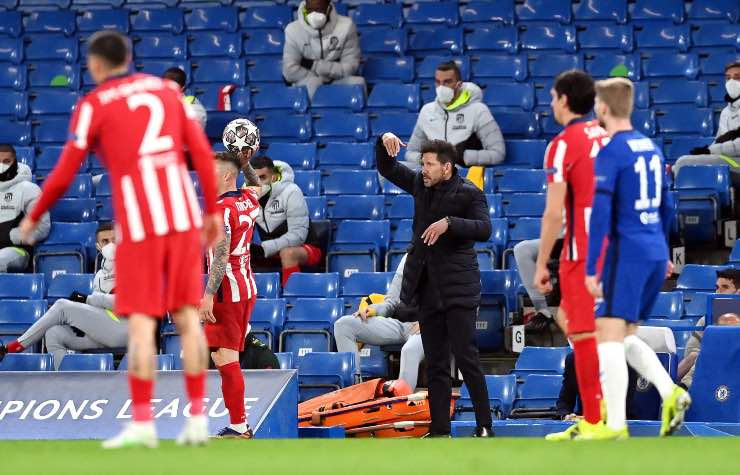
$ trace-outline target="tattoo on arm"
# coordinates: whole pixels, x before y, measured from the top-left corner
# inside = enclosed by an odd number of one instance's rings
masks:
[[[227,232],[223,240],[214,247],[213,252],[213,259],[209,271],[209,276],[206,288],[206,293],[210,295],[215,295],[219,288],[224,278],[226,271],[226,267],[228,264],[229,250],[231,239],[231,234]]]
[[[246,182],[248,186],[260,186],[260,181],[258,176],[253,168],[249,162],[247,162],[243,165],[242,170],[244,174]]]

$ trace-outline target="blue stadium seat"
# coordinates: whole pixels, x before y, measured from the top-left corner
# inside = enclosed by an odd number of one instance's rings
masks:
[[[374,293],[383,295],[387,294],[390,284],[395,274],[394,272],[356,272],[344,278],[342,284],[342,295],[345,300],[345,306],[350,306],[353,310],[357,308],[359,299]]]
[[[374,83],[379,81],[394,80],[405,82],[411,82],[414,77],[414,59],[410,57],[371,57],[365,57],[361,65],[361,73],[369,83]]]
[[[87,263],[91,261],[95,254],[95,236],[98,224],[94,222],[86,223],[65,223],[53,222],[49,235],[43,243],[37,245],[34,255],[34,270],[45,274],[47,284],[53,278],[62,273],[84,273],[87,269]]]
[[[559,50],[573,53],[578,50],[576,31],[574,27],[555,24],[535,25],[521,25],[518,27],[519,31],[519,41],[520,47],[524,50]]]
[[[485,378],[490,408],[494,419],[506,419],[509,415],[512,409],[517,387],[516,377],[513,375],[486,375]],[[467,386],[464,383],[460,390],[460,397],[456,404],[456,420],[474,420],[474,410]]]
[[[10,88],[17,91],[25,91],[27,83],[27,70],[26,65],[15,65],[8,63],[2,63],[0,66],[0,88]]]
[[[416,63],[416,75],[418,79],[434,79],[435,73],[438,66],[443,63],[453,61],[459,66],[461,77],[466,82],[470,77],[470,60],[469,56],[433,55],[428,55],[421,58],[420,57]]]
[[[657,53],[651,53],[648,55],[643,55],[642,62],[643,74],[645,78],[662,77],[683,77],[687,79],[695,79],[699,72],[699,60],[697,55],[693,54]]]
[[[103,174],[96,187],[95,192],[95,197],[108,197],[112,196],[112,187],[111,187],[109,175],[106,173]]]
[[[285,323],[286,315],[286,300],[277,298],[258,298],[254,306],[250,319],[250,332],[272,349],[277,349],[279,342],[279,336]]]
[[[464,45],[463,32],[462,28],[441,28],[425,29],[419,28],[411,32],[409,36],[409,51],[416,56],[421,57],[430,54],[445,54],[458,55],[462,54]]]
[[[355,272],[375,272],[381,270],[382,257],[390,242],[390,222],[386,220],[344,220],[339,223],[327,256],[327,265],[330,272],[336,272],[345,278]]]
[[[536,114],[531,112],[511,109],[498,109],[492,111],[497,122],[505,138],[533,138],[540,136],[540,129]]]
[[[667,79],[660,81],[652,81],[649,83],[650,95],[650,100],[652,104],[690,104],[700,108],[708,106],[708,94],[706,81],[688,81],[681,79]]]
[[[684,2],[681,0],[636,0],[635,3],[629,5],[630,9],[630,16],[632,20],[639,23],[656,21],[671,21],[674,23],[683,23],[684,17]]]
[[[543,347],[525,346],[522,352],[516,362],[512,373],[520,377],[527,377],[530,375],[561,375],[564,371],[565,359],[568,353],[571,351],[569,347]]]
[[[185,13],[185,23],[186,27],[189,31],[204,30],[208,30],[232,32],[236,32],[239,24],[238,13],[237,9],[231,7],[223,6],[224,7],[199,8],[195,8]]]
[[[720,217],[721,208],[730,205],[729,172],[727,166],[701,166],[688,166],[680,170],[675,185],[678,192],[678,213],[679,219],[683,224],[683,232],[686,240],[692,242],[712,242],[716,237],[714,226]]]
[[[365,95],[363,87],[359,85],[323,85],[317,89],[311,101],[312,110],[327,109],[343,109],[354,112],[361,112],[365,106]]]
[[[91,198],[93,189],[92,180],[90,175],[86,173],[81,173],[76,175],[66,192],[63,198]]]
[[[113,354],[109,353],[101,354],[67,354],[62,360],[59,371],[114,371],[114,363]]]
[[[408,35],[405,29],[384,29],[364,30],[360,36],[360,48],[364,55],[374,54],[379,55],[381,54],[403,56],[406,51],[408,43]]]
[[[374,144],[369,143],[329,142],[318,148],[318,164],[320,168],[325,169],[347,168],[358,169],[372,169],[375,164],[375,151]]]
[[[363,346],[359,353],[360,357],[359,367],[358,369],[361,374],[362,378],[388,378],[388,359],[385,352],[380,346],[370,345],[363,345]]]
[[[311,170],[307,171],[296,171],[295,174],[294,181],[299,187],[305,196],[319,196],[321,193],[321,173],[316,170]]]
[[[585,49],[598,51],[609,50],[616,50],[627,53],[633,51],[634,47],[632,27],[623,25],[590,25],[578,29],[577,33],[579,46],[581,50]]]
[[[5,62],[9,62],[15,64],[19,64],[23,61],[24,57],[23,38],[0,38],[0,61]]]
[[[678,279],[676,289],[681,290],[692,292],[714,292],[716,289],[717,272],[727,267],[723,266],[713,266],[705,265],[687,264],[684,268]]]
[[[23,23],[23,18],[21,12],[17,11],[0,11],[0,35],[4,36],[17,37],[21,36],[24,30]]]
[[[238,86],[244,86],[246,79],[245,71],[243,67],[243,63],[227,59],[199,59],[194,65],[192,81],[206,83],[213,82],[227,84],[235,84]]]
[[[278,298],[281,292],[280,277],[280,273],[255,273],[254,276],[257,289],[257,294],[259,298],[265,298],[269,299]]]
[[[55,61],[42,61],[29,65],[28,70],[28,82],[33,89],[41,88],[53,87],[57,89],[64,87],[75,91],[79,90],[81,82],[81,74],[79,65],[75,64],[67,64],[63,62]]]
[[[134,48],[134,53],[137,59],[154,58],[162,58],[180,60],[188,59],[188,52],[187,35],[183,34],[177,35],[172,35],[157,33],[138,34],[133,38]]]
[[[79,10],[96,9],[100,9],[121,8],[126,2],[126,0],[72,0],[72,8]]]
[[[314,135],[323,141],[338,140],[352,140],[360,142],[367,141],[369,134],[369,125],[367,113],[356,113],[341,111],[335,111],[325,110],[313,115],[313,121]]]
[[[513,193],[505,196],[502,201],[504,212],[507,217],[541,217],[545,208],[546,195],[543,193]]]
[[[66,36],[70,36],[74,34],[76,30],[76,15],[74,11],[66,10],[51,10],[49,11],[37,11],[28,13],[24,18],[24,29],[26,33],[51,33],[62,34]]]
[[[740,5],[734,0],[693,0],[687,7],[689,20],[698,20],[704,22],[714,20],[721,22],[737,23],[740,18]]]
[[[627,22],[627,0],[590,0],[578,2],[574,4],[574,19],[576,23],[589,22],[589,21],[618,23],[622,24]]]
[[[97,10],[88,10],[83,12],[77,19],[77,26],[80,32],[93,32],[104,29],[111,30],[115,30],[124,33],[128,33],[130,27],[129,18],[130,11],[125,9],[101,9]]]
[[[69,117],[37,117],[33,124],[33,140],[36,142],[61,144],[67,140],[68,136]]]
[[[190,82],[192,74],[191,73],[191,63],[187,61],[164,60],[160,59],[146,59],[139,61],[137,59],[135,66],[137,71],[146,73],[161,77],[167,69],[174,67],[178,67],[183,70],[186,74],[187,81]]]
[[[26,274],[2,273],[0,276],[0,300],[13,299],[19,299],[39,300],[45,298],[45,283],[42,275],[38,274]]]
[[[329,195],[375,195],[379,193],[378,175],[375,170],[332,170],[327,172],[323,178],[323,184],[324,194]]]
[[[27,165],[33,172],[35,169],[35,150],[33,147],[19,146],[15,146],[16,156],[18,162]]]
[[[219,99],[220,94],[224,85],[213,83],[207,83],[203,84],[192,84],[188,91],[197,97],[207,111],[218,111]],[[231,111],[238,112],[244,114],[251,112],[252,102],[250,92],[248,88],[237,88],[230,93],[231,107]]]
[[[692,28],[692,39],[695,47],[729,47],[740,51],[740,34],[738,34],[738,29],[737,24],[728,24],[724,25],[712,24],[710,25],[702,25]]]
[[[475,55],[471,57],[471,70],[473,77],[477,79],[484,78],[495,78],[512,79],[518,81],[525,81],[528,75],[527,59],[522,56],[515,56],[499,54],[488,54],[484,55]]]
[[[172,8],[151,8],[153,9],[144,8],[136,11],[132,11],[130,19],[132,30],[137,31],[169,32],[173,34],[178,34],[183,32],[184,28],[184,14],[183,10]]]
[[[668,162],[673,163],[680,157],[685,155],[689,155],[692,149],[699,146],[707,146],[713,142],[713,138],[709,137],[689,136],[683,136],[679,137],[669,137],[664,140],[664,152]]]
[[[52,221],[65,222],[87,222],[96,220],[96,201],[93,199],[77,199],[72,198],[68,199],[62,199],[58,201],[50,211]]]
[[[489,169],[486,172],[486,192],[513,193],[544,193],[546,190],[546,174],[544,170],[516,169],[503,169],[499,170]],[[488,183],[495,180],[495,190],[488,187]],[[489,177],[493,178],[492,181]]]
[[[538,78],[546,78],[550,79],[556,76],[563,71],[571,69],[583,69],[584,60],[582,54],[576,54],[572,55],[566,54],[549,53],[547,54],[541,54],[535,57],[530,57],[529,72],[531,77]]]
[[[558,22],[564,24],[570,24],[572,16],[570,0],[526,0],[522,3],[516,5],[516,9],[517,17],[519,22]]]
[[[492,28],[476,28],[470,31],[466,32],[465,41],[467,51],[497,51],[511,53],[516,53],[518,49],[518,32],[516,27],[510,26],[499,26]]]
[[[476,322],[476,338],[479,348],[484,351],[496,351],[502,349],[504,340],[503,331],[508,319],[509,312],[514,311],[516,307],[515,297],[517,281],[514,271],[506,270],[486,270],[481,272],[481,302]]]
[[[36,353],[14,353],[6,355],[4,359],[0,363],[0,372],[7,371],[54,371],[53,358],[51,354],[46,353],[42,354]]]
[[[628,71],[628,78],[633,81],[640,79],[641,75],[641,60],[638,54],[629,55],[601,54],[598,51],[593,54],[589,54],[585,59],[585,67],[587,72],[596,78],[605,78],[609,77],[612,70],[617,66],[624,65]]]
[[[702,76],[714,76],[719,80],[724,74],[724,70],[726,65],[738,60],[740,60],[740,53],[732,52],[726,52],[718,51],[713,54],[706,55],[701,57],[701,70]]]
[[[46,300],[9,300],[0,300],[0,335],[11,335],[18,336],[25,332],[29,327],[45,313],[48,307]]]
[[[30,113],[33,115],[43,116],[47,117],[51,115],[67,115],[71,113],[76,103],[79,99],[79,94],[73,91],[55,90],[39,90],[30,94],[29,99]]]
[[[295,169],[306,170],[310,170],[316,168],[317,158],[316,143],[301,143],[277,142],[269,145],[268,149],[268,153],[271,159],[285,162]]]
[[[515,20],[514,17],[515,10],[513,0],[504,0],[495,2],[481,1],[472,1],[466,4],[460,6],[460,12],[462,23],[466,25],[471,24],[484,24],[488,25],[494,23],[513,24]]]
[[[311,351],[330,351],[332,347],[332,337],[334,322],[343,315],[344,301],[340,298],[296,298],[288,312],[284,327],[280,335],[279,351],[293,352],[295,356],[300,357]]]
[[[547,145],[546,140],[506,140],[506,157],[503,165],[508,167],[519,166],[526,168],[538,168],[542,167],[544,155]]]
[[[508,241],[507,246],[509,249],[513,249],[514,245],[524,240],[537,239],[540,234],[541,219],[533,217],[521,217],[523,218],[511,219],[509,220]],[[508,266],[513,262],[507,261],[503,263]]]
[[[273,114],[263,117],[258,116],[255,121],[259,128],[262,137],[268,139],[287,141],[299,141],[304,142],[309,140],[312,136],[312,128],[311,117],[307,115],[294,115]]]
[[[433,2],[428,3],[413,3],[410,8],[406,11],[405,20],[406,24],[431,24],[452,27],[457,26],[460,20],[458,6],[456,2]]]
[[[242,48],[241,35],[234,33],[208,32],[194,32],[189,35],[189,49],[191,57],[227,57],[236,59],[240,57]]]
[[[483,102],[491,107],[518,107],[529,112],[533,109],[535,100],[534,90],[531,84],[527,83],[515,83],[504,81],[492,81],[479,84],[484,88]]]
[[[420,93],[420,89],[418,84],[406,84],[402,85],[391,83],[377,83],[368,97],[368,110],[376,112],[391,111],[403,111],[418,112],[421,100]]]
[[[358,27],[375,26],[386,26],[394,28],[400,28],[403,22],[403,11],[401,3],[391,4],[384,4],[363,4],[358,6],[350,11],[350,15],[354,22]]]
[[[257,111],[281,110],[293,113],[304,113],[308,110],[309,102],[308,94],[305,87],[281,87],[277,86],[268,88],[254,88],[252,96],[253,107]]]
[[[309,219],[313,221],[318,220],[323,220],[327,219],[328,214],[327,209],[327,200],[325,196],[317,196],[313,197],[304,197],[308,208]]]
[[[687,25],[677,25],[657,23],[658,24],[651,24],[636,28],[635,35],[637,47],[641,50],[665,48],[675,51],[688,52],[691,43],[690,32],[690,27]]]
[[[283,295],[290,302],[298,297],[333,298],[338,297],[339,285],[339,275],[336,273],[322,273],[318,274],[306,273],[293,273],[290,277],[283,291]]]
[[[0,111],[0,115],[9,119],[15,119],[22,120],[26,118],[28,114],[28,95],[24,92],[20,92],[8,90],[0,90],[0,102],[4,105],[3,110]]]
[[[10,121],[6,119],[0,118],[0,141],[13,144],[24,146],[30,145],[32,136],[32,131],[30,122],[20,122]]]
[[[61,274],[53,278],[49,284],[47,294],[47,300],[50,306],[60,299],[67,299],[75,291],[85,295],[89,295],[93,293],[93,288],[94,274],[76,274],[70,273],[68,274]]]
[[[687,134],[702,135],[708,137],[714,136],[714,123],[711,109],[701,109],[691,106],[662,106],[654,111],[657,119],[658,131],[664,134]]]
[[[155,356],[156,361],[155,363],[155,367],[157,371],[169,371],[174,369],[175,363],[175,358],[173,354],[159,354]],[[121,360],[117,369],[119,371],[124,371],[128,370],[128,355],[126,354]]]
[[[333,220],[354,219],[367,219],[378,220],[384,218],[385,210],[385,203],[382,195],[339,195],[327,202],[327,214],[329,218]]]
[[[66,37],[60,34],[33,34],[35,35],[26,37],[25,56],[28,61],[45,60],[61,60],[70,63],[78,62],[79,48],[77,37]]]
[[[683,314],[684,297],[682,292],[677,291],[675,292],[661,292],[658,297],[653,307],[648,314],[648,318],[665,318],[673,320],[679,320],[682,318]]]
[[[304,354],[298,360],[298,376],[300,396],[299,400],[302,402],[325,393],[340,389],[354,384],[359,362],[355,362],[355,354],[350,352],[346,353],[312,352]]]
[[[394,222],[404,219],[412,219],[414,215],[414,201],[412,196],[408,194],[402,194],[389,197],[389,205],[386,217]]]
[[[179,0],[126,0],[126,3],[131,6],[128,8],[137,8],[140,4],[144,8],[148,8],[154,6],[157,8],[168,7],[173,7],[180,3]]]
[[[278,359],[279,365],[281,366],[278,368],[284,370],[289,369],[295,369],[293,353],[284,352],[282,353],[279,352],[274,354]]]
[[[403,139],[408,139],[411,135],[416,124],[418,114],[412,113],[396,112],[380,113],[370,113],[370,123],[371,137],[376,137],[385,132],[392,131]]]
[[[287,5],[254,5],[239,13],[239,22],[241,29],[252,31],[256,29],[277,29],[284,30],[289,23],[293,21],[293,12],[291,7]]]
[[[517,397],[514,402],[513,409],[541,409],[546,410],[555,408],[562,385],[563,380],[562,376],[555,374],[530,374],[524,379],[524,383],[520,386]]]
[[[492,194],[488,193],[490,194],[486,194],[486,198],[488,206],[489,212],[489,217],[492,219],[499,218],[503,217],[503,198],[501,194]]]
[[[649,137],[654,137],[656,134],[656,126],[657,128],[655,112],[651,110],[633,110],[632,117],[631,116],[632,123],[636,130],[637,130]]]
[[[245,56],[250,57],[254,55],[282,55],[285,38],[282,30],[254,30],[248,32],[245,36],[243,47],[243,52]]]

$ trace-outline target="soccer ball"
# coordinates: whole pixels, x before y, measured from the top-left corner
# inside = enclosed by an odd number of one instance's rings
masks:
[[[222,142],[228,151],[235,153],[243,152],[247,150],[251,150],[256,153],[260,145],[260,132],[256,125],[246,118],[239,118],[228,123],[224,129],[222,136]]]

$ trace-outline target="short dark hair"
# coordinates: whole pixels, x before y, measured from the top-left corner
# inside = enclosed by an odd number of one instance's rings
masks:
[[[107,231],[113,231],[114,227],[112,222],[100,222],[97,228],[96,234]]]
[[[219,152],[214,155],[215,160],[225,162],[230,164],[234,166],[237,170],[241,170],[241,162],[239,156],[235,153],[227,151]]]
[[[163,75],[163,78],[172,80],[177,83],[181,88],[185,87],[187,79],[185,71],[178,67],[172,67],[167,69]]]
[[[442,164],[449,163],[454,166],[457,159],[457,153],[455,147],[451,144],[442,140],[434,140],[425,142],[422,146],[421,151],[422,156],[427,153],[432,153],[436,154],[437,160]]]
[[[740,269],[732,268],[728,268],[717,271],[717,278],[723,278],[732,281],[736,289],[740,290]]]
[[[123,66],[131,56],[131,48],[128,38],[122,34],[118,32],[110,30],[104,30],[94,34],[87,40],[88,46],[88,55],[94,55],[103,59],[112,67],[116,67]]]
[[[574,69],[560,73],[556,78],[553,87],[558,97],[566,95],[568,99],[568,107],[572,113],[581,115],[585,115],[593,110],[596,95],[594,81],[590,75],[583,71]]]
[[[457,81],[461,80],[461,74],[460,69],[455,61],[446,61],[438,65],[436,69],[439,71],[454,71]]]
[[[17,159],[17,155],[14,146],[10,144],[3,143],[1,144],[0,145],[0,152],[11,153],[14,159]]]
[[[725,66],[725,72],[732,68],[740,68],[740,61],[733,61]]]
[[[250,164],[253,169],[257,169],[268,168],[274,171],[275,167],[273,160],[267,156],[262,156],[254,157],[250,160]]]

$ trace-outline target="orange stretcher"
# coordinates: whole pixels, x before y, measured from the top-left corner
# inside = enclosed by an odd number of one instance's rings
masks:
[[[382,387],[385,380],[379,379],[374,379],[345,388],[344,388],[313,398],[298,405],[298,412],[299,420],[306,417],[317,411],[324,411],[364,403],[373,400],[382,395]]]
[[[420,438],[428,434],[431,421],[402,421],[397,423],[379,425],[346,430],[345,434],[349,437],[360,438]]]

